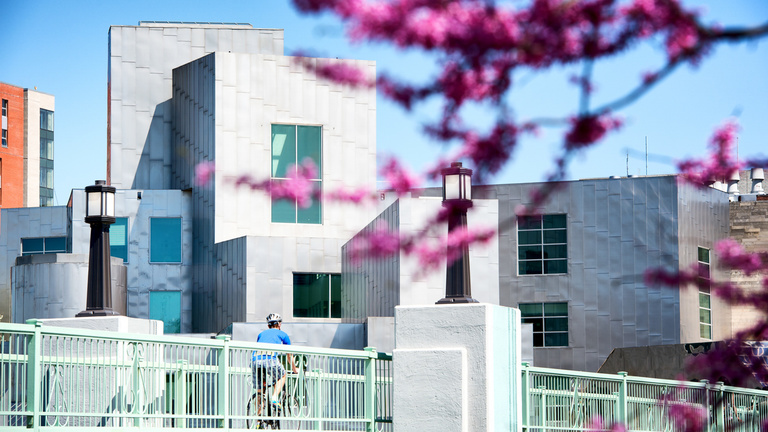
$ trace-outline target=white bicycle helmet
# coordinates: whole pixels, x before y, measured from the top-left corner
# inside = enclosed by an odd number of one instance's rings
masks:
[[[282,322],[282,318],[279,314],[273,313],[271,314],[269,314],[266,318],[267,323],[269,324],[277,322]]]

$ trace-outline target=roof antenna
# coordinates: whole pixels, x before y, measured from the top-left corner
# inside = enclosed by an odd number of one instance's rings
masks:
[[[648,140],[646,135],[645,140],[645,151],[646,161],[645,159],[646,165],[646,170],[645,174],[647,177],[648,173]]]
[[[627,149],[626,158],[626,174],[628,178],[629,176],[629,152]]]

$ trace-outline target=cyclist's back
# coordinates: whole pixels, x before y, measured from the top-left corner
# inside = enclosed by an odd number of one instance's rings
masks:
[[[270,399],[273,405],[279,403],[279,396],[285,381],[285,369],[278,359],[276,352],[262,352],[254,351],[252,357],[252,365],[253,385],[261,393],[263,377],[275,382],[274,388]],[[266,320],[269,328],[263,331],[258,335],[257,342],[264,343],[291,345],[290,337],[280,329],[282,320],[279,314],[269,314]],[[289,353],[287,356],[288,362],[294,372],[297,371],[292,361],[292,357]],[[272,381],[266,384],[271,385]]]

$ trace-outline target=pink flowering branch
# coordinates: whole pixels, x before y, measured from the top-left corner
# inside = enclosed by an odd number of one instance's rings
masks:
[[[744,166],[734,158],[734,150],[738,125],[734,120],[730,120],[716,130],[709,142],[709,155],[707,159],[688,159],[677,164],[684,180],[700,186],[704,186],[713,181],[718,180],[724,181],[729,179]]]
[[[318,59],[306,56],[303,52],[296,52],[294,61],[307,70],[315,73],[317,77],[341,84],[347,84],[356,87],[374,87],[376,82],[368,77],[365,70],[345,62],[332,59]]]

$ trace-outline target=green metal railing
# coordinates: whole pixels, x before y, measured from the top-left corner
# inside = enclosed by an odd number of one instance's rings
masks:
[[[273,345],[231,341],[228,336],[213,339],[116,333],[44,326],[37,322],[25,324],[0,324],[0,430],[30,429],[35,430],[68,427],[81,429],[120,430],[131,428],[154,430],[173,428],[246,429],[255,427],[255,420],[278,420],[282,429],[303,430],[379,430],[391,428],[391,357],[369,348],[364,351],[339,350]],[[290,353],[299,373],[286,375],[285,397],[279,412],[247,412],[248,403],[255,393],[252,380],[251,358],[253,352],[278,356],[285,361]]]
[[[599,417],[607,431],[613,423],[623,423],[629,432],[660,432],[684,430],[685,420],[679,413],[683,411],[695,412],[694,417],[706,423],[705,431],[759,431],[768,417],[768,392],[764,391],[725,386],[721,383],[691,382],[632,377],[622,372],[616,375],[588,373],[532,367],[523,364],[522,378],[523,430],[528,432],[549,431],[584,431],[589,426],[595,426],[594,419]]]

